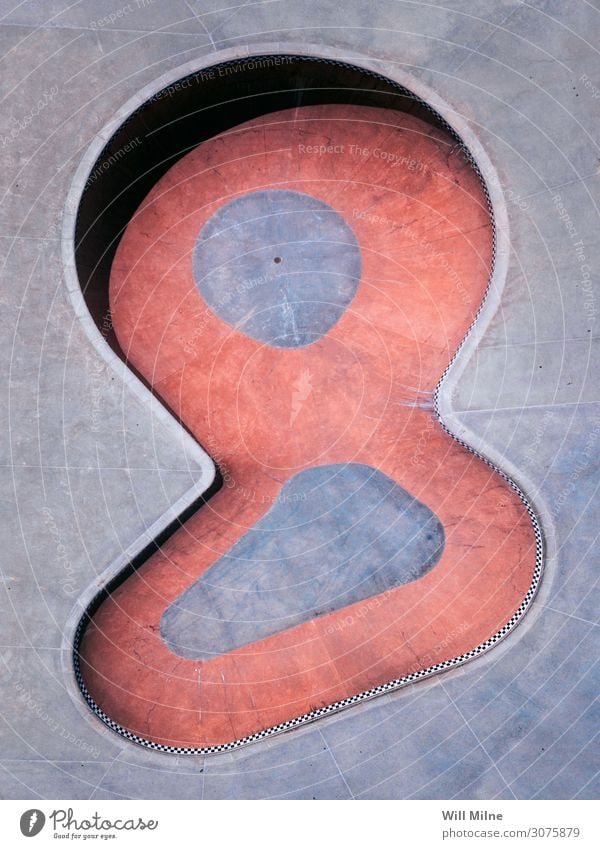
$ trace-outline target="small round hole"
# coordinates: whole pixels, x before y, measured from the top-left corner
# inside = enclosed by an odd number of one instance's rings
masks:
[[[282,258],[278,256],[277,256],[275,257],[274,258],[274,263],[278,264],[282,262]]]

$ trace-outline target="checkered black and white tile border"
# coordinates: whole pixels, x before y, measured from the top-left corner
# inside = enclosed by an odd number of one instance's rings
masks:
[[[73,641],[73,660],[75,675],[83,697],[94,714],[111,729],[127,739],[151,750],[180,755],[206,755],[234,750],[249,744],[301,726],[344,709],[461,665],[489,650],[507,635],[520,621],[530,606],[539,586],[543,570],[544,544],[540,523],[525,494],[511,478],[487,458],[450,432],[439,416],[439,395],[443,381],[472,331],[486,300],[491,281],[491,275],[484,297],[474,319],[465,336],[441,377],[434,392],[434,412],[443,430],[467,450],[483,461],[505,480],[517,494],[528,513],[534,530],[536,545],[535,565],[531,584],[517,610],[501,629],[472,650],[448,660],[396,679],[239,739],[217,745],[202,747],[185,747],[160,744],[136,735],[110,718],[97,704],[87,689],[81,672],[80,651],[81,641],[88,623],[102,601],[109,595],[111,588],[120,582],[120,576],[96,596],[80,619]],[[402,95],[411,99],[430,112],[456,142],[462,153],[468,160],[481,181],[493,230],[492,275],[496,257],[496,227],[494,213],[488,189],[477,163],[456,132],[429,104],[417,97],[409,90],[376,72],[332,59],[280,54],[249,56],[246,61],[263,61],[274,58],[292,60],[309,58],[313,61],[353,70],[360,70],[364,75],[382,81],[388,90],[391,85]],[[238,64],[232,61],[215,65],[213,70]],[[132,567],[127,567],[123,572],[130,572]]]

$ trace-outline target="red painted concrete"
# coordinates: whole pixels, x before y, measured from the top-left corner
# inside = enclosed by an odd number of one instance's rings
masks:
[[[172,168],[152,191],[128,227],[118,251],[111,276],[111,302],[116,333],[130,359],[218,462],[225,477],[225,487],[99,608],[82,642],[83,674],[92,696],[112,718],[140,736],[171,745],[203,746],[231,740],[469,650],[497,631],[518,607],[531,581],[535,554],[533,530],[525,509],[503,479],[445,435],[430,413],[433,389],[482,302],[490,267],[491,231],[481,186],[464,159],[450,152],[450,140],[411,116],[360,107],[322,105],[268,115],[201,145]],[[445,528],[446,548],[438,565],[420,580],[213,659],[199,663],[172,655],[159,636],[161,613],[268,509],[287,478],[310,465],[348,461],[367,463],[383,471],[437,513]],[[330,204],[353,226],[363,253],[363,277],[354,302],[328,334],[306,349],[267,348],[231,329],[205,306],[193,282],[191,256],[195,239],[204,222],[220,205],[240,193],[278,187],[308,192]],[[290,426],[294,383],[308,370],[313,389]],[[298,146],[337,145],[344,149],[322,154],[303,152]],[[377,150],[397,156],[397,166],[377,155]],[[369,151],[352,153],[350,144]]]

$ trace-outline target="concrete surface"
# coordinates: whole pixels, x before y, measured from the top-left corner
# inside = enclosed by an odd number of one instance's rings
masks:
[[[220,318],[255,339],[277,347],[299,347],[314,342],[330,329],[351,302],[360,281],[362,264],[360,251],[351,228],[334,209],[305,193],[280,190],[257,191],[223,205],[204,225],[196,243],[193,261],[197,285],[205,302]]]
[[[163,614],[160,633],[171,650],[182,656],[199,659],[232,650],[285,629],[420,578],[438,562],[444,547],[444,529],[432,511],[375,468],[349,462],[344,465],[320,465],[295,475],[282,488],[278,501],[225,555],[220,558]]]
[[[347,2],[343,10],[317,2],[256,3],[226,8],[213,0],[137,5],[113,23],[103,21],[115,3],[1,0],[0,11],[1,174],[0,251],[3,272],[2,301],[6,327],[1,343],[4,368],[1,488],[4,535],[1,680],[2,795],[8,798],[251,798],[447,798],[588,798],[598,794],[593,738],[598,725],[593,674],[597,640],[594,546],[598,526],[597,459],[600,418],[597,375],[598,151],[600,57],[596,47],[600,13],[592,3],[552,0],[485,2]],[[86,148],[118,108],[143,85],[180,64],[228,48],[278,40],[336,47],[351,60],[366,55],[409,73],[439,93],[480,140],[499,176],[509,211],[511,248],[506,283],[497,311],[477,350],[477,369],[466,369],[454,390],[448,425],[475,445],[502,454],[542,511],[549,552],[543,591],[524,625],[489,655],[453,673],[231,756],[178,760],[139,750],[97,725],[67,690],[60,652],[63,630],[79,593],[197,479],[197,469],[169,431],[106,366],[80,326],[63,284],[60,244],[61,217],[72,176]]]

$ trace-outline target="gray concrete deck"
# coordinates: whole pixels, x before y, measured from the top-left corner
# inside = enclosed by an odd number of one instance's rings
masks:
[[[348,0],[343,7],[312,0],[235,4],[203,0],[119,4],[118,0],[28,0],[0,0],[0,261],[4,320],[0,483],[3,523],[0,671],[0,796],[7,798],[588,798],[598,794],[594,738],[598,725],[594,663],[597,646],[596,549],[600,394],[597,329],[598,305],[600,158],[597,134],[600,118],[600,10],[588,2],[448,0],[428,4],[398,0]],[[208,474],[200,456],[174,428],[102,359],[75,312],[62,275],[61,229],[67,194],[84,152],[118,109],[144,85],[188,61],[277,41],[336,48],[350,61],[379,60],[437,91],[481,142],[499,176],[509,214],[510,246],[506,286],[468,365],[447,389],[445,421],[458,435],[502,461],[541,511],[549,556],[541,592],[523,623],[491,653],[453,672],[233,754],[185,759],[145,751],[111,733],[85,710],[69,681],[64,642],[79,595]],[[120,8],[123,13],[112,23],[103,19]]]

